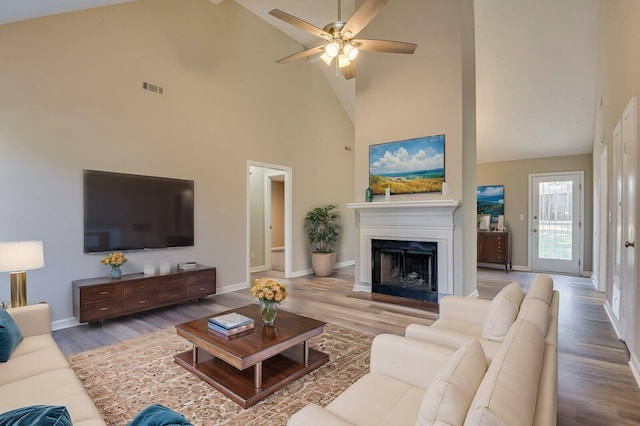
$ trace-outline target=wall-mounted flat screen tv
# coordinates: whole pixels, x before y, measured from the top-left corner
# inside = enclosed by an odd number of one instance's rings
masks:
[[[84,170],[84,253],[120,250],[133,250],[190,246],[194,246],[194,181],[186,180],[88,170]]]

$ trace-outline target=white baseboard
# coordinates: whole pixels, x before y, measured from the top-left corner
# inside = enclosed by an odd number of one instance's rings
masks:
[[[301,270],[293,272],[292,271],[291,277],[294,278],[312,274],[314,273],[312,268],[308,268],[306,269]],[[355,265],[355,261],[354,260],[350,260],[348,261],[339,262],[334,266],[334,270],[337,269],[350,266]]]
[[[365,284],[359,283],[361,284],[355,284],[353,290],[353,291],[358,292],[365,292],[370,293],[372,292],[371,285]]]
[[[629,364],[633,375],[639,387],[640,387],[640,361],[636,356],[636,355],[632,353],[631,356]]]
[[[250,273],[261,272],[269,270],[266,265],[261,265],[259,266],[251,267],[250,269]]]
[[[241,282],[243,283],[231,284],[230,284],[216,288],[216,293],[212,296],[215,296],[215,294],[223,294],[246,289],[250,287],[249,283],[245,282]]]
[[[477,289],[471,293],[465,297],[474,298],[478,298],[479,296],[478,290]]]
[[[82,324],[73,317],[70,318],[53,321],[51,325],[52,329],[52,331],[55,331],[73,327],[80,325]]]
[[[531,271],[530,267],[526,266],[516,265],[512,265],[511,270],[515,271],[526,272],[531,272]]]
[[[597,277],[597,276],[592,273],[591,272],[590,277],[589,277],[593,285],[595,290],[600,291],[599,288],[599,283]]]
[[[622,336],[617,324],[617,322],[615,319],[615,315],[614,315],[608,300],[605,300],[604,307],[605,311],[614,330],[618,338],[618,339],[622,340]]]

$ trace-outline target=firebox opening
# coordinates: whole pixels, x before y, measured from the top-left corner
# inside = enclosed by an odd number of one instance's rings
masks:
[[[372,250],[372,292],[377,293],[436,303],[438,302],[437,265],[437,242],[383,240],[372,240],[371,244]]]

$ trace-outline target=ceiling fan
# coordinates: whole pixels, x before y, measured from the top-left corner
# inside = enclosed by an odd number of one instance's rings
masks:
[[[350,19],[344,23],[341,19],[341,0],[338,0],[338,20],[328,24],[322,29],[278,9],[271,10],[269,14],[287,23],[323,39],[325,43],[280,59],[275,62],[283,64],[316,54],[323,54],[319,57],[329,66],[334,60],[346,80],[356,77],[355,65],[354,61],[360,51],[413,54],[418,45],[411,43],[385,40],[353,38],[366,27],[388,2],[390,0],[366,0],[356,11]]]

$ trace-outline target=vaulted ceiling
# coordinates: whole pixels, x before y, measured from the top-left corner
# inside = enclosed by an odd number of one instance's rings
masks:
[[[477,103],[477,162],[488,162],[591,153],[596,105],[599,0],[475,0]],[[337,0],[234,0],[243,6],[298,41],[304,48],[319,44],[317,38],[269,16],[268,11],[277,7],[320,28],[337,19]],[[95,7],[107,6],[136,0],[6,0],[0,3],[0,24]],[[355,80],[345,81],[321,62],[317,61],[350,117],[354,119]],[[354,0],[344,0],[342,6],[342,19],[347,20],[354,11]],[[224,0],[209,0],[214,8]]]

